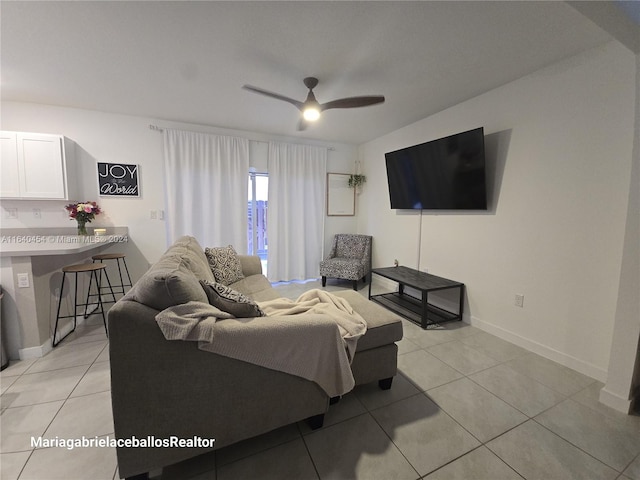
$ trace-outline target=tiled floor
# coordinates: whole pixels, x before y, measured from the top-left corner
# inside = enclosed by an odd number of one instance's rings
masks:
[[[154,478],[239,480],[252,479],[425,479],[430,480],[453,479],[623,479],[640,480],[640,417],[620,414],[597,402],[601,383],[463,323],[445,324],[444,328],[425,331],[405,320],[404,339],[400,342],[399,372],[390,391],[380,391],[376,384],[358,387],[330,409],[323,428],[313,432],[302,422],[153,473]],[[58,438],[101,437],[113,434],[107,340],[99,319],[91,320],[45,358],[12,363],[1,375],[0,458],[1,480],[112,479],[118,478],[115,450],[108,448],[31,448],[29,437]],[[277,286],[284,296],[293,298],[306,289],[319,287],[317,282]],[[351,286],[331,284],[330,290]]]

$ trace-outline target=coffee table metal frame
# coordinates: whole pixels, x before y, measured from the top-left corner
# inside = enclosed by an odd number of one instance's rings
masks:
[[[369,285],[369,299],[401,315],[425,329],[429,326],[453,320],[462,320],[464,299],[464,284],[459,282],[440,277],[403,266],[372,269]],[[459,288],[459,301],[457,313],[428,302],[429,293],[453,288]],[[375,295],[370,294],[374,274],[389,279],[398,283],[398,291],[394,292]],[[417,298],[405,292],[405,285],[421,292],[421,298]]]

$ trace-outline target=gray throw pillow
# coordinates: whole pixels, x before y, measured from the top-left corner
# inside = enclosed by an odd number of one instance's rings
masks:
[[[236,252],[232,245],[225,247],[206,247],[205,252],[209,265],[217,283],[225,285],[229,285],[244,278],[240,261]]]
[[[223,311],[231,314],[238,318],[249,318],[265,316],[264,313],[253,300],[241,293],[219,283],[199,280],[206,294],[210,304]]]

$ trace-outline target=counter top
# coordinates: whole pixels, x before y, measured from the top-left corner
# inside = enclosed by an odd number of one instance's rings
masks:
[[[80,253],[89,250],[114,243],[123,243],[128,241],[128,235],[126,226],[116,228],[109,228],[107,234],[99,236],[81,236],[63,233],[56,229],[52,229],[48,232],[43,229],[39,229],[38,233],[28,230],[20,232],[15,229],[8,231],[3,231],[0,237],[0,257],[60,255]]]

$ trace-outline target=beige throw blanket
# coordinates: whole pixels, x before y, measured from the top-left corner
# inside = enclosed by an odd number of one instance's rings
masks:
[[[331,397],[340,396],[350,391],[355,385],[350,366],[357,344],[357,339],[366,332],[366,324],[360,315],[351,308],[347,301],[322,290],[310,290],[294,301],[284,298],[258,303],[268,316],[253,318],[229,318],[229,315],[208,304],[193,302],[168,308],[157,315],[156,320],[167,340],[197,340],[200,349],[291,374],[316,382]]]

